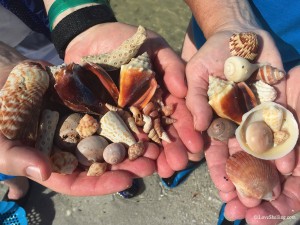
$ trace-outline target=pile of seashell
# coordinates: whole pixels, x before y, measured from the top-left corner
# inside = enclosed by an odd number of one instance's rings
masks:
[[[53,171],[64,174],[72,174],[77,167],[86,170],[88,176],[98,176],[104,173],[110,166],[121,162],[126,159],[134,160],[143,155],[145,148],[145,141],[138,141],[137,134],[146,133],[149,139],[160,145],[163,141],[172,142],[164,128],[177,121],[171,117],[175,109],[175,105],[165,105],[163,101],[163,92],[156,80],[151,61],[147,52],[137,55],[139,49],[146,39],[146,30],[139,25],[137,32],[114,51],[104,54],[84,57],[82,65],[71,63],[66,65],[43,67],[39,63],[23,62],[14,67],[0,93],[0,129],[3,135],[12,140],[17,139],[29,144],[34,144],[36,148],[50,157],[53,167]]]
[[[208,134],[211,138],[222,141],[227,141],[229,138],[236,137],[240,146],[244,151],[234,154],[227,160],[226,167],[226,173],[235,186],[238,192],[245,196],[260,199],[273,200],[272,191],[275,185],[279,183],[279,176],[277,170],[270,160],[274,160],[284,156],[294,149],[299,135],[298,125],[292,113],[284,107],[274,102],[277,97],[277,90],[272,86],[285,77],[285,72],[278,69],[268,64],[264,64],[254,63],[259,51],[259,45],[257,35],[252,32],[245,32],[243,33],[236,33],[231,36],[229,41],[229,45],[231,56],[225,61],[224,68],[224,74],[227,80],[212,76],[209,77],[208,97],[210,104],[214,111],[220,118],[215,119],[211,124],[207,131]]]

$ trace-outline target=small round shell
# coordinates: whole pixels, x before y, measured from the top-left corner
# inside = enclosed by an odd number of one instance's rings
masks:
[[[87,176],[98,176],[102,175],[106,170],[107,168],[107,164],[106,162],[100,163],[96,162],[92,164],[89,168],[87,174]]]
[[[207,131],[208,134],[211,138],[222,141],[227,141],[227,140],[235,135],[235,131],[237,127],[237,125],[233,122],[227,119],[222,118],[218,118],[214,120],[213,121]]]
[[[126,153],[126,151],[124,145],[120,143],[111,143],[104,149],[103,153],[103,157],[106,162],[113,165],[117,164],[123,161],[125,157]]]
[[[141,142],[138,142],[132,145],[128,148],[128,157],[130,161],[134,160],[143,155],[145,151],[145,147],[144,143],[140,141]]]

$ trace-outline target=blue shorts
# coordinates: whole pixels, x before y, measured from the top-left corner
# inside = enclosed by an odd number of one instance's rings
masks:
[[[11,179],[15,177],[15,176],[6,175],[1,173],[0,174],[0,181],[3,181]]]

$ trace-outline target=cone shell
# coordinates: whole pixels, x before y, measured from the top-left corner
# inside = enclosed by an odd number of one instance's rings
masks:
[[[211,138],[222,141],[227,141],[229,138],[234,137],[237,126],[235,123],[230,120],[222,118],[215,118],[209,127],[207,131],[208,134]]]
[[[155,73],[152,69],[150,59],[146,52],[136,58],[131,59],[129,63],[121,66],[120,77],[120,92],[118,101],[118,105],[122,108],[126,106],[135,106],[141,109],[146,106],[153,96],[155,92],[157,87],[157,83],[155,79]]]
[[[58,151],[51,156],[51,160],[53,172],[55,172],[63,174],[72,174],[77,167],[78,165],[78,161],[75,156],[71,153],[68,152]]]
[[[239,56],[249,60],[252,61],[257,57],[259,48],[257,35],[253,32],[242,32],[240,33],[236,33],[231,36],[229,42],[229,47],[231,55],[235,56]]]
[[[226,165],[226,172],[229,178],[235,186],[238,192],[243,196],[258,199],[273,200],[273,196],[272,192],[275,186],[280,183],[278,173],[275,167],[271,162],[253,157],[245,152],[241,151],[234,154],[227,160]]]
[[[257,77],[264,82],[271,85],[275,84],[279,81],[285,77],[286,73],[283,71],[269,65],[265,65],[261,67],[260,67],[257,73]]]
[[[270,85],[260,80],[252,84],[252,88],[253,92],[255,95],[258,102],[259,103],[274,101],[277,97],[277,91]]]
[[[34,141],[36,137],[36,135],[39,115],[44,93],[45,93],[49,85],[49,77],[47,73],[40,64],[32,62],[22,62],[15,66],[11,71],[6,82],[0,92],[0,131],[9,139],[26,139],[30,135]]]
[[[274,102],[266,102],[257,106],[248,112],[243,115],[242,122],[235,132],[236,138],[239,143],[241,148],[250,154],[258,158],[272,160],[280,158],[284,156],[294,149],[298,139],[299,131],[297,122],[291,112],[282,106]],[[278,145],[274,143],[274,146],[267,151],[260,153],[254,152],[248,145],[246,139],[246,131],[249,126],[253,123],[259,121],[264,122],[263,114],[263,110],[271,108],[272,109],[274,107],[281,109],[283,113],[283,122],[280,129],[286,131],[289,135],[288,139]]]
[[[106,138],[115,143],[119,142],[125,144],[125,145],[130,146],[135,143],[136,143],[136,141],[129,129],[125,123],[117,113],[113,111],[109,111],[101,118],[100,123],[100,135]]]

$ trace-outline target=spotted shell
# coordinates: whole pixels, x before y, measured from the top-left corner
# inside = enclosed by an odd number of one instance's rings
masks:
[[[128,157],[130,161],[131,159],[131,161],[136,159],[141,156],[145,153],[145,146],[143,142],[140,141],[132,145],[128,148]]]
[[[106,162],[113,165],[117,164],[121,162],[125,159],[126,151],[126,150],[123,144],[119,143],[111,143],[104,149],[103,153],[103,157]]]
[[[280,182],[278,173],[274,165],[269,161],[256,158],[243,151],[240,151],[230,156],[226,163],[226,171],[227,175],[232,182],[235,186],[238,192],[243,196],[258,199],[273,200],[273,196],[272,192],[275,186],[279,184]]]
[[[238,142],[241,148],[250,154],[258,158],[272,160],[280,158],[287,154],[294,149],[298,139],[299,131],[297,122],[292,113],[284,107],[274,102],[266,102],[262,103],[243,115],[241,124],[237,129],[235,133]],[[251,149],[247,143],[246,138],[246,131],[250,125],[256,122],[264,122],[263,111],[267,109],[271,109],[275,107],[282,110],[283,114],[283,121],[280,130],[287,132],[289,135],[287,139],[279,144],[274,143],[273,147],[272,147],[266,151],[262,152],[256,152]]]
[[[274,87],[260,80],[252,84],[251,89],[252,89],[254,94],[255,94],[258,101],[260,103],[266,102],[273,101],[277,98],[277,92]]]
[[[231,55],[235,56],[239,56],[249,60],[252,61],[257,57],[259,49],[259,47],[257,35],[253,32],[242,32],[240,33],[234,33],[230,38],[229,43],[229,47]]]
[[[286,73],[283,71],[269,65],[263,65],[265,66],[261,66],[258,71],[257,74],[258,79],[259,79],[266,83],[271,85],[275,84],[279,81],[285,77]]]
[[[227,141],[227,140],[235,135],[235,131],[237,127],[237,125],[233,122],[230,120],[222,118],[215,118],[209,127],[207,131],[208,134],[211,138],[222,141]]]
[[[7,80],[0,92],[0,129],[3,135],[4,135],[9,139],[27,139],[28,136],[32,136],[34,141],[35,140],[39,115],[44,93],[45,93],[49,85],[49,77],[47,73],[40,64],[33,62],[21,62],[13,68],[9,75]]]

